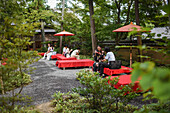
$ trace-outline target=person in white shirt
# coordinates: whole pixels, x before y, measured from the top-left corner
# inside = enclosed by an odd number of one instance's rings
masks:
[[[45,59],[48,53],[50,53],[51,49],[51,45],[49,43],[48,45],[48,49],[46,53],[45,53],[43,58],[41,59]]]
[[[78,48],[71,53],[71,57],[77,57],[75,58],[80,59],[79,52],[80,54],[80,48]]]
[[[52,54],[53,56],[54,49],[53,44],[50,49],[50,51],[47,55],[47,60],[50,60],[51,56]]]
[[[67,50],[68,52],[68,48],[67,44],[65,44],[63,50],[62,55],[66,56]]]
[[[108,63],[104,62],[100,62],[99,64],[100,76],[104,75],[103,74],[103,72],[104,68],[108,68],[112,69],[113,66],[111,65],[114,65],[115,59],[116,61],[114,53],[110,51],[110,48],[109,47],[105,47],[106,56],[104,57],[103,61],[109,60],[108,61]]]
[[[66,55],[65,53],[66,58],[67,58],[71,57],[71,53],[73,50],[68,47],[67,46]]]

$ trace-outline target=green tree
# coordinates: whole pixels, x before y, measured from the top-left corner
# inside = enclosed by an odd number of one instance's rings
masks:
[[[45,26],[47,26],[49,24],[54,27],[53,23],[53,19],[54,20],[56,15],[55,15],[53,11],[48,8],[50,7],[46,5],[44,0],[31,0],[33,1],[29,3],[27,8],[28,10],[27,14],[28,13],[31,17],[27,17],[29,18],[32,18],[33,16],[33,22],[38,23],[39,23],[40,27],[39,27],[41,30],[41,34],[43,47],[46,47],[45,41],[46,42],[45,38],[45,34],[44,30]]]
[[[24,97],[19,94],[22,92],[23,87],[31,82],[30,76],[28,75],[32,70],[32,68],[28,66],[39,59],[35,58],[38,56],[37,52],[29,51],[24,51],[26,50],[28,45],[32,44],[29,37],[34,35],[35,27],[38,25],[29,21],[29,23],[26,17],[29,16],[25,13],[27,12],[25,8],[27,4],[27,2],[22,0],[17,0],[15,1],[11,0],[5,1],[7,0],[4,0],[0,1],[0,31],[0,75],[1,81],[0,88],[1,94],[2,92],[0,99],[0,111],[3,112],[9,112],[15,108],[15,102],[18,101],[22,101]],[[10,90],[12,94],[12,96],[3,95]],[[20,89],[17,93],[15,90],[16,88],[20,88]],[[2,64],[6,62],[6,65]]]

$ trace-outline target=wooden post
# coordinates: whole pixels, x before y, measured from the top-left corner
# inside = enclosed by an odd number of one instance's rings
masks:
[[[132,68],[132,47],[130,47],[130,68]]]
[[[130,36],[131,43],[130,44],[130,68],[132,68],[132,36]]]

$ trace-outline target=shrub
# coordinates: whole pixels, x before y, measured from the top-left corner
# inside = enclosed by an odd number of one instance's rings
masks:
[[[52,105],[55,107],[53,111],[55,113],[61,112],[59,113],[80,113],[80,112],[84,113],[88,112],[86,113],[100,113],[100,110],[96,109],[92,109],[86,98],[85,99],[82,95],[81,97],[78,93],[69,93],[71,92],[65,93],[58,92],[53,95],[54,100],[53,98]],[[119,102],[118,104],[119,106],[119,110],[115,111],[113,110],[116,109],[116,104],[112,104],[109,109],[111,110],[108,112],[114,112],[112,113],[118,112],[122,112],[120,113],[127,112],[132,112],[137,109],[137,107],[130,105],[124,105],[124,104]],[[105,112],[107,111],[103,111],[103,113]]]
[[[92,109],[96,109],[100,111],[101,112],[110,112],[111,110],[111,106],[115,104],[116,107],[115,107],[114,111],[119,111],[120,109],[119,102],[123,103],[123,105],[127,105],[127,102],[132,99],[136,97],[137,95],[129,85],[123,86],[122,85],[120,89],[116,89],[113,87],[112,86],[116,85],[118,81],[118,78],[116,78],[110,82],[111,85],[108,84],[108,80],[110,80],[110,76],[109,78],[102,78],[98,76],[97,77],[98,73],[94,73],[91,71],[87,70],[83,70],[78,73],[77,74],[77,79],[81,81],[79,82],[86,87],[82,88],[83,87],[75,88],[74,87],[73,91],[82,95],[86,98]]]
[[[52,103],[55,108],[53,112],[57,112],[70,113],[85,112],[93,112],[97,110],[95,110],[89,109],[89,104],[87,102],[86,98],[81,97],[79,94],[75,93],[69,93],[71,92],[65,93],[58,92],[53,95],[54,101],[53,99]]]

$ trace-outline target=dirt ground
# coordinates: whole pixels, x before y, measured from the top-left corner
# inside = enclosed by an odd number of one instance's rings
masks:
[[[57,91],[59,91],[65,93],[71,91],[72,88],[81,86],[81,85],[76,79],[76,73],[82,69],[84,68],[78,69],[77,68],[62,70],[55,66],[56,61],[54,60],[50,61],[44,60],[39,60],[39,61],[31,65],[31,67],[35,67],[36,69],[32,75],[31,73],[31,78],[33,82],[23,88],[22,94],[25,94],[33,98],[32,99],[31,105],[37,105],[48,102],[51,100],[52,100],[52,95]]]

